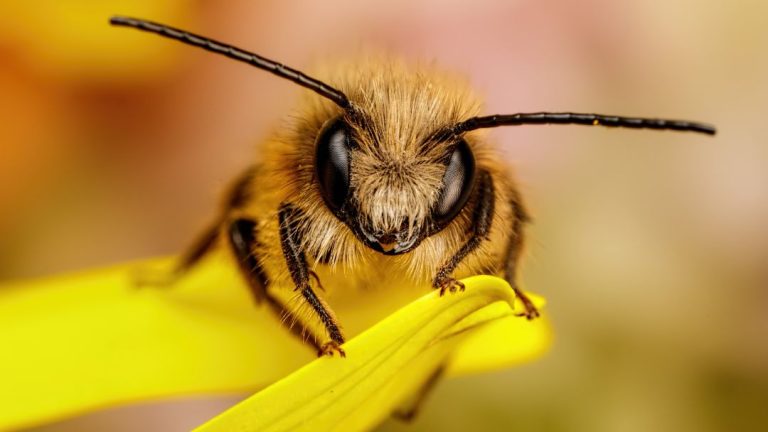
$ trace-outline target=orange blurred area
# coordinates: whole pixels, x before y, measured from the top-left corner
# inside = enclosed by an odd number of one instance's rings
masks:
[[[551,430],[556,431],[763,430],[768,423],[768,227],[768,124],[764,119],[768,97],[768,4],[754,0],[735,2],[681,0],[626,3],[597,0],[566,2],[522,0],[346,2],[76,1],[4,2],[0,23],[0,226],[0,277],[8,279],[50,274],[180,251],[214,213],[223,186],[255,157],[254,145],[278,127],[303,89],[252,68],[181,44],[106,24],[112,14],[138,16],[174,25],[246,48],[303,70],[329,59],[373,51],[390,51],[413,61],[432,62],[467,76],[487,101],[486,112],[579,111],[708,121],[719,127],[718,136],[576,127],[503,128],[490,133],[514,168],[534,218],[523,276],[525,286],[547,297],[557,337],[553,352],[544,360],[509,372],[442,383],[413,425],[387,422],[381,430]],[[221,410],[221,403],[197,400],[131,407],[78,419],[39,430],[185,430]]]

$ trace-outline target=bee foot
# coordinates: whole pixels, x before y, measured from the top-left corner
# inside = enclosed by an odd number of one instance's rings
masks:
[[[453,293],[459,292],[463,292],[465,289],[465,285],[460,281],[453,278],[447,278],[436,287],[440,290],[440,296],[444,295],[446,291]]]
[[[346,353],[337,342],[333,341],[328,341],[322,345],[318,352],[318,357],[327,356],[334,356],[334,353],[338,353],[341,358],[346,358]]]
[[[527,296],[523,295],[519,295],[518,297],[523,305],[524,311],[516,314],[516,316],[523,317],[529,320],[532,320],[539,317],[540,313],[536,307]]]

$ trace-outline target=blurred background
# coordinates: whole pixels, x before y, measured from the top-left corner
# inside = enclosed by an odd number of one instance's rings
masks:
[[[2,2],[0,43],[0,279],[27,278],[178,252],[212,215],[224,185],[254,157],[254,147],[290,110],[301,89],[270,75],[181,44],[107,25],[108,16],[119,13],[165,22],[238,45],[303,70],[331,57],[371,50],[394,52],[410,60],[432,62],[465,75],[487,100],[487,113],[549,110],[679,118],[712,122],[718,126],[718,136],[573,127],[504,128],[491,133],[515,171],[535,220],[522,278],[529,290],[547,296],[557,338],[552,352],[539,362],[501,373],[442,382],[413,425],[385,422],[381,431],[430,430],[664,431],[767,430],[768,414],[768,123],[764,118],[768,104],[768,3],[757,1],[650,0],[642,2],[517,0],[344,2],[229,1],[70,1]],[[199,399],[116,409],[40,429],[44,431],[85,430],[186,430],[233,402]]]

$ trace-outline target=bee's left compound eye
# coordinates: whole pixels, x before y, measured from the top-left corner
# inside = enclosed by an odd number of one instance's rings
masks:
[[[334,211],[339,210],[345,202],[349,191],[350,169],[350,141],[349,132],[345,123],[340,118],[331,122],[322,129],[316,141],[316,149],[315,166],[321,192],[327,206]]]
[[[437,203],[437,206],[434,211],[434,218],[438,225],[444,225],[451,221],[461,210],[467,202],[474,184],[475,170],[475,160],[467,141],[461,140],[455,148],[449,160],[443,179],[443,189]]]

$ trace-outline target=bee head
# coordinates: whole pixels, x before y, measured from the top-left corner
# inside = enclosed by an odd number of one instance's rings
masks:
[[[319,191],[327,207],[367,246],[386,255],[398,255],[412,250],[425,238],[438,232],[455,218],[465,206],[473,189],[475,176],[475,159],[470,145],[464,138],[436,133],[471,114],[477,105],[468,93],[457,92],[455,84],[448,84],[434,79],[435,75],[410,72],[403,68],[392,66],[375,71],[359,71],[360,80],[343,86],[355,108],[326,121],[317,136],[315,144],[315,169]]]

